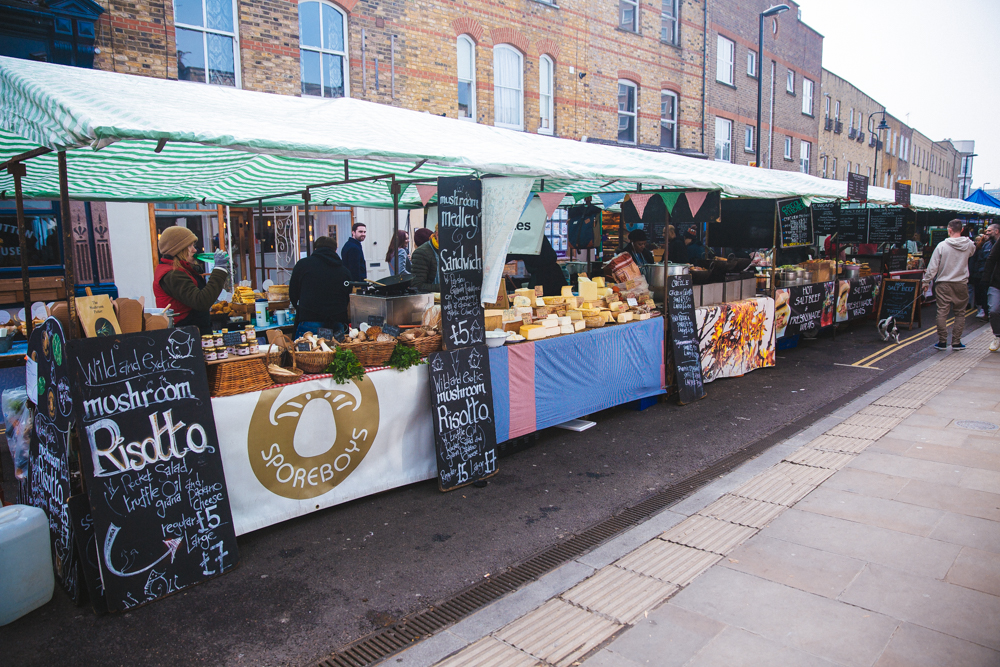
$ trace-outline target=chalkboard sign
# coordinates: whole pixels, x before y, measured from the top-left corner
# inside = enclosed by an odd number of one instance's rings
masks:
[[[496,474],[496,435],[488,348],[484,344],[470,347],[433,353],[429,355],[429,372],[439,487],[443,491],[448,491]]]
[[[122,611],[176,592],[232,569],[239,559],[198,328],[186,327],[71,341],[69,345],[74,411],[80,439],[80,458],[91,507],[105,597],[109,611]]]
[[[778,200],[779,241],[782,248],[810,245],[814,243],[811,214],[810,210],[800,198]]]
[[[370,326],[376,326],[380,327],[384,324],[385,320],[384,316],[376,315],[369,315],[367,319],[367,324]]]
[[[837,232],[837,228],[840,209],[840,202],[830,202],[828,203],[815,203],[811,205],[814,230],[816,235],[831,235]]]
[[[224,345],[228,347],[237,345],[245,342],[245,333],[237,331],[235,332],[226,332],[222,333],[223,341]]]
[[[847,199],[867,202],[868,198],[868,188],[869,180],[868,176],[861,175],[856,173],[848,172],[847,185]]]
[[[482,222],[481,218],[482,184],[480,180],[470,177],[447,177],[438,179],[438,235],[440,247],[441,302],[443,341],[446,350],[481,344],[485,343],[485,329],[484,312],[480,297],[483,278]]]
[[[877,319],[881,320],[890,316],[896,320],[898,326],[905,323],[910,331],[912,329],[915,317],[922,326],[919,302],[922,280],[913,280],[890,279],[884,281],[879,302]]]
[[[73,401],[70,390],[69,374],[70,366],[67,356],[66,341],[61,324],[55,318],[49,318],[31,332],[26,355],[37,363],[37,407],[29,445],[30,465],[30,496],[31,504],[44,510],[48,518],[51,546],[56,578],[74,602],[79,604],[81,593],[73,528],[66,504],[71,494],[69,458],[69,440],[72,427]]]
[[[398,337],[402,331],[398,326],[385,324],[382,327],[382,332],[389,335],[394,337]]]
[[[906,209],[900,208],[877,208],[870,211],[868,243],[886,243],[901,244],[905,241],[904,237],[906,221]]]
[[[691,275],[667,276],[667,306],[672,350],[680,403],[685,404],[704,398],[707,394],[704,389],[700,355],[699,340],[696,324],[692,279]]]
[[[931,247],[932,251],[942,242],[948,238],[948,233],[947,228],[933,228],[929,230]]]
[[[868,208],[847,208],[841,207],[839,213],[839,218],[840,230],[837,239],[841,245],[859,243],[867,243],[868,233]]]
[[[901,181],[897,181],[894,186],[894,203],[904,206],[909,206],[910,204],[911,185],[907,182]]]
[[[99,560],[99,551],[94,530],[91,509],[86,494],[80,493],[69,498],[68,505],[69,512],[73,525],[79,565],[82,571],[84,584],[95,612],[99,614],[107,613],[107,607],[101,580]]]
[[[881,273],[855,279],[838,281],[837,290],[837,303],[836,322],[843,322],[869,316],[875,314],[880,293]]]
[[[907,269],[908,254],[905,248],[889,249],[884,253],[883,264],[883,272],[887,271],[892,272],[903,271]]]
[[[817,330],[833,324],[834,316],[834,305],[833,301],[834,281],[829,281],[780,289],[776,290],[775,301],[775,337],[779,338]]]

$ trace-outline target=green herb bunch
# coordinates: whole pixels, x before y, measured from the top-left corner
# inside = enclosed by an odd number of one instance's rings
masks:
[[[401,344],[397,343],[389,360],[388,365],[400,371],[405,370],[413,366],[426,363],[421,357],[419,351],[414,348]]]
[[[332,360],[325,370],[332,375],[334,380],[339,384],[345,384],[349,379],[361,380],[365,374],[365,369],[360,363],[357,357],[353,351],[342,348],[337,348],[335,352]]]

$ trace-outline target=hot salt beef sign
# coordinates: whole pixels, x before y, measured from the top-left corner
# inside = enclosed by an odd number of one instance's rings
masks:
[[[799,197],[794,199],[778,200],[777,204],[778,210],[778,219],[780,234],[780,247],[784,248],[810,245],[814,243],[811,210]]]
[[[81,451],[80,458],[87,488],[105,598],[109,611],[123,611],[176,592],[233,569],[239,558],[198,331],[194,326],[174,329],[70,341],[69,347],[73,400]]]
[[[701,365],[700,340],[696,325],[692,279],[691,275],[668,276],[666,309],[667,308],[674,365],[679,395],[679,401],[682,405],[706,397]]]
[[[797,286],[776,290],[775,299],[775,338],[792,336],[805,332],[810,332],[833,324],[834,314],[833,300],[834,282],[828,282]]]
[[[443,491],[448,491],[491,476],[496,472],[496,439],[488,348],[482,345],[432,353],[429,357],[429,370],[432,398],[432,417],[434,428],[439,487]]]
[[[471,177],[438,178],[438,209],[439,269],[441,276],[441,307],[444,349],[455,349],[485,343],[485,329],[484,312],[480,298],[483,279],[482,205],[482,182]]]
[[[879,298],[882,278],[881,273],[855,279],[838,281],[837,292],[836,322],[844,322],[868,316],[875,314]]]

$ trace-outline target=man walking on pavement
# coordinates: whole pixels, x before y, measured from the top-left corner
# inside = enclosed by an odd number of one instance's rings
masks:
[[[924,286],[934,280],[934,291],[937,304],[937,330],[939,341],[933,347],[938,350],[947,350],[947,319],[950,311],[954,308],[955,316],[952,332],[952,348],[956,350],[966,349],[961,340],[965,319],[965,309],[968,299],[969,260],[976,250],[976,245],[972,240],[962,235],[963,225],[960,220],[954,219],[948,223],[948,232],[949,238],[940,243],[934,250],[924,276]]]
[[[352,231],[351,238],[347,240],[341,251],[341,258],[345,267],[347,268],[355,282],[363,282],[367,277],[367,271],[362,242],[365,240],[367,231],[366,225],[362,223],[355,223],[352,227]]]
[[[975,304],[979,309],[976,318],[988,322],[991,310],[988,301],[989,278],[985,273],[985,265],[992,249],[1000,236],[1000,224],[992,223],[986,229],[984,234],[976,239],[977,250],[973,258],[972,277],[976,279],[975,290]]]
[[[989,347],[990,352],[1000,352],[1000,241],[995,237],[1000,236],[1000,228],[995,224],[990,226],[994,233],[994,243],[986,262],[983,273],[982,280],[987,286],[987,299],[990,325],[995,338]]]

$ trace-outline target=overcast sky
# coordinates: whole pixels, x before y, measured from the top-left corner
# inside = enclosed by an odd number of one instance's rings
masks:
[[[989,182],[988,189],[1000,188],[1000,0],[799,0],[804,22],[824,35],[823,67],[844,78],[887,107],[887,111],[934,140],[976,140],[973,170],[974,188]]]

